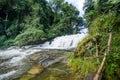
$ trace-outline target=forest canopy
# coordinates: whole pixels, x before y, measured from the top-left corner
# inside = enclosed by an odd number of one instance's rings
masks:
[[[71,34],[76,33],[78,29],[77,27],[73,28],[74,24],[76,26],[82,25],[82,19],[79,15],[79,12],[74,6],[63,0],[50,0],[49,2],[45,0],[0,0],[0,47],[7,47],[13,45],[21,45],[19,46],[30,44],[39,42],[53,37],[67,34]],[[26,40],[26,42],[23,41]],[[36,34],[36,38],[35,36]]]

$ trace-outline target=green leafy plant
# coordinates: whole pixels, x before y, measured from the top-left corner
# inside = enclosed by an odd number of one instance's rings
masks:
[[[35,28],[30,28],[28,29],[24,32],[17,36],[15,40],[15,44],[20,46],[33,43],[35,42],[39,42],[40,41],[45,40],[45,33],[42,31]]]
[[[68,64],[74,73],[77,72],[75,73],[79,73],[79,75],[84,75],[85,77],[88,73],[92,72],[96,72],[96,71],[98,67],[96,66],[98,66],[95,61],[96,60],[91,60],[87,59],[85,60],[82,58],[81,57],[75,58],[72,57],[72,59],[71,57]]]

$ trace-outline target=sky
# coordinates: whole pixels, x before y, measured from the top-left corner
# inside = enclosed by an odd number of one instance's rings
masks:
[[[80,12],[80,16],[83,16],[84,13],[83,8],[85,0],[64,0],[71,4],[75,6]],[[51,0],[46,0],[49,1]]]
[[[84,13],[83,8],[85,0],[64,0],[67,1],[69,3],[73,4],[80,12],[81,17]]]

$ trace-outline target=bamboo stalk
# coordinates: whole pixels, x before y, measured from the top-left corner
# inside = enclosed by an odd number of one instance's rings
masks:
[[[104,67],[106,62],[106,56],[110,51],[110,45],[112,38],[112,32],[110,33],[109,34],[108,44],[107,53],[105,51],[104,56],[104,57],[97,72],[93,79],[94,80],[99,80],[100,77]]]
[[[109,33],[109,36],[108,45],[107,51],[109,54],[110,50],[110,46],[112,38],[112,33],[113,32]]]
[[[93,80],[99,80],[101,73],[103,70],[104,64],[105,66],[106,59],[106,55],[105,55],[102,61],[102,63],[101,63],[99,68]],[[105,54],[106,54],[106,53],[105,52]]]

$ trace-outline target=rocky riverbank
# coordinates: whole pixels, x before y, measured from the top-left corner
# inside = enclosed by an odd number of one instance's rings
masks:
[[[29,80],[33,78],[38,74],[39,74],[46,68],[58,62],[64,62],[64,63],[68,61],[66,61],[67,59],[66,52],[65,51],[57,50],[52,50],[48,51],[45,51],[36,53],[29,56],[29,58],[33,66],[27,71],[25,75],[22,76],[18,79],[15,80]]]
[[[39,51],[41,50],[35,50],[37,51],[33,54],[25,55],[23,56],[24,53],[22,52],[26,52],[22,49],[22,51],[18,51],[20,52],[14,54],[14,55],[9,56],[9,55],[0,56],[0,80],[12,80],[21,76],[26,73],[28,73],[36,75],[37,74],[45,68],[55,63],[65,59],[66,57],[65,52],[67,51],[57,50],[48,50],[42,51],[44,50]],[[35,70],[38,71],[39,72],[34,72],[32,73],[32,71],[35,71],[34,68],[35,69],[39,69],[37,70]],[[11,52],[17,52],[13,50],[12,50]],[[37,63],[37,68],[36,66]],[[10,50],[9,51],[10,53]],[[4,51],[3,52],[4,54]],[[30,51],[29,52],[30,54]]]

